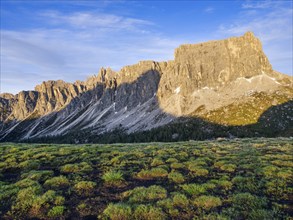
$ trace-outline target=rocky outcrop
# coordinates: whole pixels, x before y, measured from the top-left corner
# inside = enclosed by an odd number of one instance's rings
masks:
[[[187,115],[195,111],[199,106],[204,105],[210,106],[210,102],[216,103],[218,90],[225,90],[231,83],[238,79],[242,79],[253,80],[254,77],[264,75],[269,76],[273,75],[273,71],[268,59],[262,50],[261,42],[250,32],[241,37],[235,37],[223,40],[191,45],[183,45],[175,50],[175,60],[167,63],[163,63],[164,69],[158,93],[158,95],[162,108],[169,113],[179,116],[182,115]],[[201,98],[206,92],[208,96],[214,96],[211,101]],[[233,100],[229,95],[228,99]],[[261,84],[259,88],[264,88]],[[253,85],[252,89],[257,85]]]
[[[35,117],[40,117],[45,115],[54,111],[58,111],[68,105],[74,98],[87,91],[94,89],[97,85],[98,77],[94,76],[89,78],[84,82],[78,81],[74,83],[67,83],[61,80],[55,81],[48,81],[36,86],[34,91],[22,91],[16,95],[9,94],[5,93],[0,96],[3,103],[10,103],[8,104],[12,109],[11,114],[8,115],[0,114],[2,118],[1,122],[2,121],[6,120],[10,121],[17,120],[22,120],[28,117],[33,113]]]
[[[249,78],[264,72],[268,73],[272,72],[272,68],[266,56],[263,52],[261,42],[251,32],[247,32],[243,37],[235,37],[218,41],[213,41],[205,43],[193,45],[181,45],[175,52],[175,62],[192,68],[192,72],[197,76],[203,87],[206,86],[216,86],[220,83],[225,83],[234,80],[239,77],[244,77]]]
[[[44,82],[35,87],[35,91],[23,91],[16,95],[6,94],[0,95],[0,116],[2,127],[0,138],[10,140],[14,138],[22,139],[66,134],[73,131],[90,129],[93,134],[97,134],[110,131],[116,128],[122,128],[130,132],[146,130],[176,121],[180,117],[194,117],[220,124],[233,125],[242,125],[256,123],[261,114],[272,105],[277,105],[293,100],[292,79],[293,78],[274,71],[262,49],[261,42],[250,31],[243,36],[197,44],[183,45],[175,50],[175,60],[166,62],[142,61],[134,65],[123,67],[118,73],[108,68],[101,68],[97,76],[92,76],[83,82],[67,83],[61,80]],[[259,107],[257,111],[252,111],[254,103]],[[243,110],[250,107],[249,111]]]

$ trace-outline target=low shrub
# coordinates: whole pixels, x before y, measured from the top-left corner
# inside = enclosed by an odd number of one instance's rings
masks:
[[[61,167],[60,170],[63,173],[82,173],[80,174],[84,173],[88,173],[92,171],[94,169],[86,162],[82,162],[78,164],[67,164]]]
[[[92,209],[95,208],[90,205],[84,202],[82,202],[78,204],[76,208],[76,211],[79,213],[80,217],[83,217],[93,214],[93,213]]]
[[[65,207],[63,206],[56,206],[54,207],[50,210],[49,210],[48,214],[47,214],[49,218],[54,218],[54,219],[62,217],[64,213]]]
[[[40,166],[40,162],[37,160],[29,160],[22,162],[18,164],[19,168],[20,168],[24,171],[37,170]]]
[[[197,165],[192,165],[194,164],[190,165],[189,166],[188,168],[192,175],[192,176],[199,177],[203,177],[208,175],[209,173],[210,172],[206,169]]]
[[[167,198],[167,191],[163,187],[155,185],[154,185],[147,188],[145,187],[137,187],[132,190],[128,191],[123,193],[123,197],[129,198],[129,202],[135,203],[140,202],[138,203],[143,203],[151,201],[155,201],[161,199],[163,199]]]
[[[273,164],[280,167],[284,167],[293,168],[293,163],[292,161],[282,160],[275,160],[271,162]]]
[[[237,193],[239,194],[234,194],[232,197],[232,207],[224,211],[224,213],[227,213],[231,218],[236,219],[256,219],[252,217],[257,215],[264,214],[261,210],[265,208],[267,205],[267,201],[266,199],[255,196],[249,193]],[[266,218],[262,218],[260,219],[264,219]]]
[[[227,192],[231,190],[233,186],[233,183],[231,181],[225,180],[218,180],[212,179],[214,180],[209,181],[209,183],[214,184],[216,189],[222,192]]]
[[[18,187],[14,184],[9,184],[11,185],[5,184],[1,184],[0,187],[0,215],[1,217],[1,212],[3,212],[9,208],[10,208],[11,205],[13,201],[15,201],[17,195],[19,191],[19,187]]]
[[[41,185],[36,181],[26,178],[27,179],[23,179],[15,183],[16,186],[22,189],[24,188],[31,187],[37,187],[41,188]]]
[[[221,169],[219,170],[231,173],[234,173],[236,168],[236,165],[232,164],[225,164],[219,168]]]
[[[178,163],[178,160],[175,158],[170,158],[166,160],[166,163],[170,163],[170,164],[174,163]]]
[[[116,187],[123,186],[125,183],[125,181],[123,177],[123,173],[120,171],[116,171],[112,170],[110,171],[109,171],[103,174],[102,178],[104,181],[106,185],[107,186]]]
[[[69,187],[70,184],[68,179],[64,176],[56,176],[58,177],[54,177],[45,181],[44,186],[44,187],[52,189],[56,189],[56,190],[60,189],[64,189],[68,187]]]
[[[136,207],[133,216],[133,218],[137,220],[162,220],[166,219],[166,217],[164,213],[160,208],[154,207],[150,205],[140,205]]]
[[[173,169],[181,169],[185,168],[185,165],[183,163],[173,162],[175,163],[171,163],[170,167]]]
[[[168,179],[175,183],[180,184],[184,182],[185,180],[184,176],[180,173],[175,171],[176,172],[171,172],[170,174],[169,172]]]
[[[267,166],[263,168],[262,167],[262,172],[266,179],[267,177],[267,179],[274,178],[277,174],[277,172],[281,169],[276,166],[270,165],[271,166]]]
[[[216,185],[214,183],[208,182],[201,185],[205,188],[206,191],[210,191],[210,192],[216,188]]]
[[[170,198],[165,198],[167,199],[162,199],[157,201],[156,205],[166,210],[174,209],[173,202]]]
[[[173,200],[173,206],[178,207],[182,209],[186,209],[187,208],[189,204],[189,200],[188,199],[185,195],[180,193],[176,193],[173,197],[172,202]]]
[[[154,166],[164,165],[165,164],[163,160],[160,158],[154,158],[151,164],[151,166],[156,167]]]
[[[202,195],[204,196],[200,196],[194,199],[193,203],[197,208],[202,209],[208,211],[212,209],[222,205],[222,202],[220,198],[218,197],[210,196]]]
[[[34,202],[42,192],[42,189],[39,187],[33,186],[35,187],[30,186],[30,187],[23,189],[20,190],[17,195],[16,200],[12,207],[11,212],[12,216],[13,216],[16,218],[21,218],[22,216],[26,216],[29,212]]]
[[[206,192],[206,188],[202,185],[196,184],[183,184],[185,185],[181,185],[182,189],[188,194],[192,196],[197,196],[205,193]]]
[[[217,184],[217,188],[218,187],[222,190],[226,191],[230,191],[232,188],[233,187],[233,183],[227,180],[219,180]]]
[[[57,196],[56,192],[52,190],[48,190],[48,191],[41,195],[36,197],[33,202],[31,207],[30,212],[31,216],[37,218],[41,218],[41,219],[45,218],[44,213],[51,207],[55,205],[60,206],[64,204],[65,200],[65,198],[61,196]]]
[[[146,180],[150,180],[156,178],[164,177],[168,176],[168,171],[162,168],[153,168],[150,170],[141,170],[141,171],[137,173],[136,178],[139,179]]]
[[[22,178],[26,178],[37,181],[44,181],[52,177],[53,177],[54,173],[53,171],[49,170],[33,170],[27,173],[22,174],[21,177]]]
[[[89,181],[81,181],[74,185],[74,189],[77,193],[78,195],[83,196],[89,196],[94,193],[94,190],[97,184],[95,182]]]
[[[122,203],[118,203],[116,204],[110,203],[107,207],[103,212],[104,216],[109,218],[112,220],[132,220],[132,211],[130,206],[126,204]]]
[[[266,182],[265,187],[265,193],[269,196],[277,200],[282,199],[286,200],[290,200],[290,194],[292,193],[293,189],[288,186],[285,180],[281,179],[276,179]]]

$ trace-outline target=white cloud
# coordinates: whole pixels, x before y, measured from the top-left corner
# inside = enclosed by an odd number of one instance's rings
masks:
[[[280,2],[276,1],[272,1],[266,0],[268,1],[246,1],[246,2],[242,4],[242,8],[245,9],[263,9],[279,6],[280,4]]]
[[[68,15],[64,14],[54,11],[45,12],[40,14],[40,15],[46,18],[49,18],[52,24],[65,24],[69,25],[74,28],[79,28],[83,29],[92,28],[99,28],[114,29],[118,30],[123,29],[135,29],[141,26],[146,25],[153,25],[153,23],[149,21],[145,20],[125,17],[112,14],[107,14],[96,12],[98,13],[88,12],[79,12]]]
[[[210,7],[208,7],[204,9],[204,12],[207,13],[213,13],[214,12],[214,8]]]
[[[250,30],[257,32],[260,37],[261,37],[263,42],[266,42],[271,40],[280,39],[278,40],[292,38],[292,9],[279,8],[280,9],[267,14],[263,16],[263,15],[259,16],[259,15],[255,16],[250,19],[244,15],[245,18],[239,20],[235,22],[228,26],[224,25],[220,25],[220,31],[230,34],[234,34],[238,35]]]
[[[15,62],[21,62],[30,64],[35,63],[39,63],[45,66],[53,66],[57,67],[64,64],[63,58],[54,50],[43,45],[37,45],[36,42],[32,42],[23,36],[23,38],[19,37],[22,36],[14,33],[15,32],[2,31],[1,40],[3,45],[1,51],[5,56],[7,58],[11,58]]]

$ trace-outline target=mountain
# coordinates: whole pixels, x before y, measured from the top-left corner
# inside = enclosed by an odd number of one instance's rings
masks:
[[[262,49],[261,41],[250,32],[246,32],[243,36],[197,44],[182,45],[175,50],[175,60],[164,62],[142,61],[137,64],[123,67],[120,71],[116,72],[108,68],[102,68],[96,76],[92,76],[84,82],[78,81],[72,84],[60,80],[44,82],[40,85],[36,86],[34,91],[22,91],[16,95],[4,93],[0,95],[0,140],[5,141],[40,141],[82,142],[101,141],[107,137],[119,134],[119,138],[111,141],[178,140],[200,138],[209,138],[221,136],[293,136],[293,78],[273,70],[269,61]]]

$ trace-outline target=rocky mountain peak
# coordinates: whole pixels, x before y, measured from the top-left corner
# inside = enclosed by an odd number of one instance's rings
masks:
[[[67,83],[61,80],[44,82],[35,87],[35,91],[23,91],[16,95],[0,94],[0,135],[0,139],[16,137],[20,139],[68,134],[73,131],[92,130],[89,132],[98,134],[119,128],[131,132],[141,131],[165,125],[178,120],[182,117],[197,118],[223,124],[241,125],[255,123],[264,111],[272,105],[279,105],[293,99],[292,78],[273,70],[271,65],[263,51],[260,40],[251,32],[247,32],[242,36],[196,44],[188,44],[179,46],[175,51],[174,60],[165,62],[157,62],[149,60],[126,66],[119,71],[115,71],[110,68],[101,68],[97,75],[92,76],[83,82]],[[245,110],[238,109],[237,106],[244,106]],[[251,115],[245,115],[251,110]]]
[[[243,39],[244,37],[245,39],[254,43],[259,44],[260,43],[259,39],[255,36],[253,32],[249,31],[247,32],[243,35]]]
[[[234,80],[239,77],[250,77],[258,75],[263,72],[272,73],[272,67],[262,50],[262,46],[260,40],[256,38],[252,32],[248,32],[240,37],[234,37],[223,40],[206,42],[206,43],[182,45],[175,50],[175,63],[190,65],[194,68],[194,73],[198,73],[199,77],[202,77],[205,85],[209,82],[213,84],[218,82],[223,83]]]
[[[109,67],[106,68],[102,67],[99,72],[97,77],[98,81],[99,82],[103,84],[107,87],[111,87],[115,80],[116,81],[117,81],[118,73],[113,70]]]
[[[13,94],[9,93],[1,93],[0,96],[0,98],[9,99],[11,99],[15,97]]]

